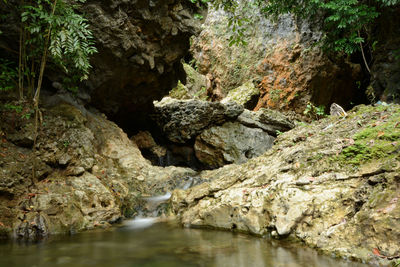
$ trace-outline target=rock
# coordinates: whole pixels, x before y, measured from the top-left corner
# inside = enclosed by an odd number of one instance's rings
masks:
[[[227,96],[220,102],[222,103],[235,102],[239,104],[244,106],[247,109],[253,109],[256,105],[257,104],[260,93],[259,89],[255,87],[252,81],[249,81],[234,89],[229,91]]]
[[[66,153],[62,155],[58,160],[58,164],[62,166],[66,166],[70,161],[72,159],[70,155]]]
[[[199,30],[199,22],[192,17],[198,11],[197,6],[189,1],[181,0],[154,1],[151,6],[147,0],[137,0],[133,1],[117,0],[111,4],[101,1],[94,1],[88,2],[82,6],[81,11],[86,14],[91,24],[99,53],[93,57],[92,63],[93,68],[87,84],[91,92],[92,102],[97,108],[107,114],[107,116],[122,125],[130,126],[133,120],[138,119],[152,109],[152,101],[166,95],[176,84],[179,79],[184,80],[185,75],[180,60],[186,54],[189,48],[189,37]]]
[[[246,127],[237,122],[228,122],[220,126],[215,126],[203,131],[200,135],[197,136],[194,148],[195,148],[196,157],[207,166],[211,168],[221,167],[227,164],[233,163],[240,164],[246,162],[248,159],[259,156],[272,147],[274,138],[267,133],[260,129]]]
[[[163,168],[150,165],[142,156],[138,148],[116,124],[107,120],[102,114],[81,109],[67,103],[59,104],[54,107],[49,106],[41,109],[44,121],[41,127],[37,141],[36,151],[18,146],[5,138],[15,130],[8,121],[15,116],[9,112],[0,114],[0,127],[3,139],[0,143],[0,150],[8,153],[6,157],[0,156],[0,238],[10,238],[14,234],[21,239],[36,240],[48,235],[73,233],[103,225],[111,224],[126,216],[134,216],[140,208],[140,195],[160,195],[181,185],[185,177],[195,177],[197,173],[191,169],[174,167]],[[31,122],[25,119],[15,122],[22,126]],[[35,166],[35,177],[32,176],[32,167]]]
[[[17,238],[32,241],[37,241],[41,240],[49,235],[48,226],[48,220],[47,216],[37,213],[35,214],[29,214],[25,220],[17,227],[16,232]]]
[[[113,0],[112,3],[96,0],[81,3],[76,7],[78,13],[83,14],[87,19],[94,36],[97,53],[93,55],[90,62],[93,67],[84,88],[86,92],[81,92],[77,95],[83,100],[90,100],[91,104],[103,112],[110,118],[122,125],[128,127],[132,124],[132,120],[138,120],[152,109],[152,101],[166,95],[176,84],[179,79],[183,81],[185,76],[180,60],[187,54],[190,45],[189,38],[200,29],[200,22],[192,17],[199,12],[198,5],[186,0],[149,1],[145,0]],[[2,23],[0,31],[2,32],[2,47],[5,47],[5,51],[11,51],[18,47],[19,37],[19,27],[16,26],[20,20],[20,15],[17,10],[20,2],[12,0],[0,4],[4,14],[9,14],[7,24]],[[45,75],[49,85],[54,84],[57,89],[62,89],[63,73],[57,71],[46,71]],[[8,57],[14,58],[12,54]]]
[[[371,77],[370,90],[367,89],[366,93],[369,100],[373,103],[379,101],[400,103],[400,67],[398,63],[398,48],[400,44],[399,32],[400,22],[398,15],[400,9],[398,6],[394,6],[381,11],[385,12],[379,17],[373,33],[376,41],[374,44],[374,48],[372,53],[373,61],[374,62],[370,63]]]
[[[12,142],[18,146],[29,148],[33,147],[34,143],[34,128],[33,124],[27,124],[27,125],[17,132],[7,135],[7,138]]]
[[[229,27],[229,16],[222,10],[210,9],[201,33],[193,39],[191,50],[197,66],[200,73],[212,77],[213,83],[211,90],[218,95],[227,95],[231,91],[251,80],[256,81],[260,94],[257,105],[257,109],[265,107],[283,110],[295,110],[298,114],[302,114],[309,100],[318,106],[323,105],[328,107],[333,101],[349,109],[349,102],[359,103],[362,98],[358,88],[354,85],[356,81],[362,80],[361,66],[344,60],[339,57],[334,58],[326,56],[320,47],[314,45],[324,38],[316,22],[312,24],[306,21],[295,18],[289,14],[280,16],[276,21],[267,20],[258,7],[250,7],[244,8],[238,7],[236,15],[250,18],[251,22],[244,34],[244,40],[249,44],[245,46],[237,45],[229,46],[229,38],[231,34],[231,27]],[[242,5],[249,2],[242,1]]]
[[[237,121],[246,126],[254,128],[259,128],[271,135],[276,136],[278,131],[283,132],[287,131],[295,127],[294,123],[288,118],[280,112],[269,109],[262,108],[256,112],[253,112],[246,110],[237,118]]]
[[[170,141],[178,143],[184,143],[197,135],[207,128],[213,125],[219,125],[227,121],[236,119],[243,111],[243,107],[235,103],[226,103],[228,104],[214,103],[197,100],[176,100],[166,97],[162,101],[154,103],[155,111],[154,117],[158,125],[166,135]]]
[[[228,165],[218,169],[199,174],[206,182],[186,190],[177,190],[173,192],[171,199],[172,210],[178,217],[182,225],[189,227],[204,227],[239,231],[263,236],[269,234],[277,238],[289,236],[328,254],[355,259],[377,265],[389,265],[388,260],[374,255],[373,250],[378,247],[381,253],[387,255],[400,255],[400,219],[399,190],[400,182],[399,143],[391,140],[400,135],[400,127],[395,127],[400,119],[400,105],[393,105],[372,107],[360,106],[348,112],[348,116],[339,120],[333,116],[316,122],[310,125],[298,126],[294,129],[278,136],[273,147],[261,156],[251,159],[240,165]],[[394,129],[379,138],[379,145],[376,139],[381,129]],[[307,137],[305,141],[293,143],[301,137]],[[367,125],[381,124],[372,128]],[[380,151],[381,155],[372,151]]]
[[[140,131],[139,133],[132,137],[131,138],[132,141],[135,142],[138,147],[141,151],[143,156],[151,161],[153,165],[159,165],[160,161],[165,157],[167,153],[167,149],[164,147],[158,145],[154,140],[150,132],[146,131]]]
[[[179,80],[178,85],[169,92],[169,96],[172,98],[181,99],[196,99],[207,100],[206,92],[207,82],[207,78],[203,75],[199,73],[191,66],[189,64],[183,63],[183,67],[186,74],[186,81],[180,82]]]

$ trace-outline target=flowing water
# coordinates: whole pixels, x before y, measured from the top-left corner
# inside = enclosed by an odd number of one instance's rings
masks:
[[[343,261],[320,255],[314,251],[303,247],[246,235],[218,231],[191,229],[184,229],[168,223],[156,223],[146,229],[142,226],[149,226],[155,220],[143,221],[136,221],[126,222],[123,226],[100,232],[87,232],[79,234],[54,238],[35,244],[22,244],[9,242],[0,244],[0,267],[28,266],[48,267],[59,266],[77,267],[84,266],[94,266],[98,267],[109,266],[129,266],[168,267],[177,266],[188,267],[192,266],[239,267],[256,267],[260,266],[283,267],[308,266],[356,267],[367,266],[357,263]]]

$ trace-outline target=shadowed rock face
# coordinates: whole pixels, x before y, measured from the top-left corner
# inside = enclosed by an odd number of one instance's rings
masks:
[[[87,84],[91,90],[92,104],[104,112],[112,119],[124,126],[140,117],[136,113],[145,113],[151,109],[153,100],[158,99],[169,91],[176,83],[178,79],[185,80],[180,60],[187,52],[189,48],[189,37],[196,32],[196,23],[191,16],[197,8],[188,1],[178,0],[155,1],[142,0],[116,1],[88,1],[82,8],[91,23],[99,52],[92,60],[93,70]]]
[[[180,60],[189,51],[189,39],[197,30],[199,23],[192,15],[199,12],[197,6],[186,0],[166,0],[160,1],[150,0],[115,0],[109,1],[89,0],[78,9],[89,21],[90,27],[93,32],[98,53],[93,56],[91,62],[93,67],[89,79],[85,84],[89,91],[91,98],[91,104],[121,125],[126,126],[141,117],[138,112],[147,113],[152,107],[152,101],[158,99],[167,94],[169,90],[175,86],[178,80],[185,81],[185,76]],[[5,56],[9,58],[14,57],[17,62],[19,34],[19,14],[15,11],[20,3],[15,0],[9,0],[6,5],[2,0],[0,6],[2,13],[10,15],[0,28],[3,33],[0,42],[0,53],[7,51],[15,51]],[[45,72],[45,76],[51,81],[61,81],[60,72],[55,72],[48,67]]]

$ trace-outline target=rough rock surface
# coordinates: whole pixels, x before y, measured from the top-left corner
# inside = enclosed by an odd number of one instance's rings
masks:
[[[136,0],[116,0],[110,1],[88,0],[78,8],[88,20],[94,35],[98,52],[92,58],[91,63],[93,67],[86,85],[90,92],[91,104],[103,112],[114,121],[124,126],[129,126],[133,121],[142,117],[138,115],[132,116],[133,112],[145,114],[152,108],[152,101],[166,95],[176,84],[178,80],[185,80],[185,76],[180,59],[186,55],[190,45],[189,38],[199,30],[199,21],[193,18],[194,13],[198,13],[197,5],[185,0],[166,0],[162,1]],[[7,18],[7,22],[0,26],[2,31],[1,46],[7,48],[0,50],[1,55],[4,51],[18,51],[19,31],[20,17],[15,13],[20,2],[15,0],[0,3],[0,9],[4,10],[4,14],[14,14]],[[51,80],[59,79],[60,75],[51,71],[46,71],[45,75]],[[6,56],[14,57],[14,53]]]
[[[205,76],[197,72],[190,64],[183,63],[183,67],[186,75],[186,83],[184,80],[183,83],[179,81],[177,86],[170,91],[169,94],[170,97],[178,99],[205,99],[206,93],[207,80]]]
[[[197,100],[177,100],[166,97],[162,101],[154,103],[155,111],[154,118],[163,132],[170,141],[178,143],[184,143],[199,134],[205,129],[210,127],[213,125],[220,125],[227,121],[236,119],[244,110],[242,106],[235,103],[226,103],[228,104],[214,103]]]
[[[276,23],[269,21],[256,8],[241,12],[238,16],[248,15],[252,19],[243,39],[249,43],[245,46],[228,46],[231,30],[228,26],[228,16],[222,11],[210,10],[201,33],[195,40],[191,48],[200,73],[211,76],[215,93],[225,95],[231,90],[250,80],[254,81],[258,84],[261,93],[257,108],[268,107],[284,110],[294,110],[298,113],[302,113],[308,101],[318,105],[328,106],[334,102],[346,107],[350,101],[357,103],[357,90],[356,81],[360,79],[360,66],[339,60],[333,59],[323,54],[315,44],[321,37],[321,32],[307,22],[296,20],[291,15],[280,16]]]
[[[260,93],[259,89],[255,87],[252,81],[248,81],[242,85],[228,92],[227,96],[222,100],[221,99],[221,103],[235,102],[242,105],[247,109],[253,109],[256,105],[257,104]]]
[[[203,131],[200,135],[197,136],[194,147],[197,159],[208,167],[213,168],[221,167],[228,164],[234,163],[238,164],[246,162],[248,159],[259,156],[272,147],[275,138],[258,128],[249,128],[237,122],[228,122],[220,126],[215,126]]]
[[[255,112],[250,111],[246,109],[237,119],[237,121],[246,126],[254,128],[259,128],[273,136],[275,136],[280,132],[285,132],[295,127],[295,125],[288,117],[277,111],[269,109],[262,108]]]
[[[40,129],[35,152],[21,145],[19,141],[31,131],[20,131],[18,136],[18,128],[22,125],[33,125],[33,117],[21,115],[32,113],[29,108],[23,109],[22,113],[1,109],[0,131],[1,135],[0,152],[0,238],[14,236],[27,239],[36,240],[50,234],[75,232],[114,222],[118,219],[136,214],[141,202],[140,195],[157,195],[173,189],[185,178],[196,174],[192,169],[172,167],[165,168],[155,167],[143,158],[137,146],[130,141],[125,133],[113,123],[105,119],[104,115],[88,111],[84,112],[69,104],[59,102],[56,106],[42,109],[43,123]],[[31,177],[34,170],[36,177]],[[22,103],[12,103],[17,106]]]
[[[198,30],[198,21],[192,18],[197,9],[190,1],[178,0],[155,1],[137,0],[126,1],[122,0],[108,2],[92,0],[86,3],[82,9],[88,17],[93,29],[99,52],[93,59],[93,68],[88,85],[91,89],[92,103],[115,121],[128,124],[132,123],[132,114],[140,112],[144,114],[152,109],[152,101],[166,95],[170,89],[174,87],[179,79],[183,80],[185,75],[180,60],[189,50],[189,38]]]
[[[332,117],[316,122],[311,125],[300,126],[278,137],[275,146],[260,157],[253,159],[242,165],[229,165],[214,171],[202,172],[201,177],[207,182],[187,190],[175,190],[171,201],[173,210],[184,226],[201,227],[212,227],[261,235],[290,236],[329,254],[379,264],[388,264],[387,260],[400,255],[400,174],[400,130],[398,121],[400,120],[400,105],[374,107],[358,106],[344,118]],[[376,256],[377,251],[388,258]]]

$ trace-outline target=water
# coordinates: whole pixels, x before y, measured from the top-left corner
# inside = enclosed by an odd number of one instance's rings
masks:
[[[28,245],[8,242],[0,244],[0,267],[19,266],[32,266],[43,267],[66,266],[70,267],[91,266],[101,267],[105,266],[172,267],[210,266],[215,267],[261,267],[265,266],[278,267],[316,266],[321,267],[360,267],[365,265],[352,262],[346,262],[320,255],[310,249],[278,242],[273,242],[260,238],[246,235],[207,230],[185,229],[166,223],[157,223],[148,228],[140,228],[130,227],[128,222],[126,226],[100,232],[88,232],[70,236],[57,237],[37,244]]]

